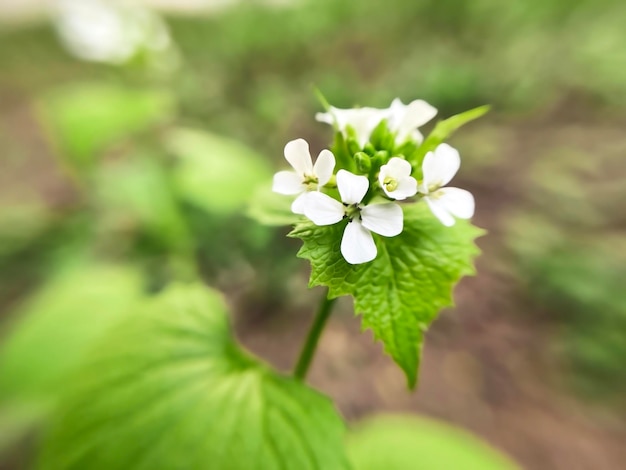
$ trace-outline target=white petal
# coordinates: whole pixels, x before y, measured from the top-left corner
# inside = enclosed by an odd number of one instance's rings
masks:
[[[405,106],[397,97],[392,103],[389,109],[389,126],[391,130],[397,133],[396,138],[396,143],[400,144],[409,138],[418,142],[422,141],[423,137],[416,129],[430,121],[438,112],[435,108],[423,100],[416,100]]]
[[[306,198],[304,206],[304,215],[319,226],[335,224],[343,219],[345,212],[343,204],[327,195],[319,192],[309,192]]]
[[[390,192],[386,191],[385,187],[383,185],[383,189],[387,194],[387,195],[397,200],[403,200],[409,197],[414,196],[417,192],[417,181],[412,177],[406,177],[398,181],[398,185],[396,189]]]
[[[463,189],[451,187],[446,187],[437,191],[433,196],[437,198],[437,202],[441,204],[448,212],[457,217],[464,219],[469,219],[474,215],[475,203],[473,195],[468,191]]]
[[[453,216],[449,213],[443,204],[441,204],[439,200],[428,197],[423,198],[428,204],[433,214],[446,226],[452,226],[455,224],[455,220]]]
[[[313,172],[317,177],[319,186],[324,186],[330,179],[333,173],[335,165],[335,158],[331,151],[325,149],[321,151],[319,155],[313,168]]]
[[[273,180],[273,185],[272,189],[273,191],[281,194],[290,195],[298,194],[302,192],[306,189],[302,183],[302,177],[293,171],[280,171],[275,174]]]
[[[361,217],[363,226],[372,231],[381,235],[391,237],[395,236],[401,233],[403,228],[403,212],[401,207],[394,203],[387,203],[385,204],[374,204],[364,207],[361,211]]]
[[[397,157],[392,157],[387,164],[382,166],[380,171],[385,173],[390,176],[398,180],[411,175],[412,168],[409,162],[401,158]]]
[[[425,157],[422,165],[423,173],[423,185],[427,188],[431,186],[435,186],[440,187],[445,185],[454,177],[460,166],[460,157],[458,151],[449,145],[444,143],[439,145],[434,152],[428,152]]]
[[[311,175],[313,172],[313,166],[308,143],[303,139],[296,139],[287,143],[284,149],[284,156],[298,174],[303,175]]]
[[[337,174],[337,186],[343,202],[349,204],[359,204],[367,192],[369,186],[369,182],[367,177],[354,174],[346,170],[340,170]]]
[[[348,223],[344,231],[341,244],[341,252],[345,260],[350,264],[359,264],[371,261],[376,257],[377,251],[376,246],[370,231],[363,227],[361,223],[356,219]]]
[[[360,108],[342,109],[336,108],[331,106],[329,112],[315,114],[318,121],[330,124],[335,124],[338,129],[345,134],[347,127],[350,126],[355,132],[359,144],[362,148],[369,139],[371,133],[381,120],[387,116],[387,110],[383,110],[369,107]]]
[[[410,131],[422,126],[434,118],[438,112],[437,109],[425,101],[417,99],[406,106],[405,115],[401,127],[406,128]]]
[[[293,201],[291,207],[291,211],[296,214],[305,214],[305,208],[307,203],[308,197],[313,193],[307,192],[303,192]]]
[[[332,125],[335,123],[335,119],[333,115],[329,112],[321,113],[319,112],[315,114],[315,119],[319,122],[320,122]]]
[[[424,141],[424,137],[422,133],[418,130],[414,130],[411,134],[411,138],[416,144],[420,144]],[[398,141],[401,139],[396,138],[396,143],[402,143]]]

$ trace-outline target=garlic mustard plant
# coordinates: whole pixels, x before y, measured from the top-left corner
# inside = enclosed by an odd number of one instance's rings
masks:
[[[461,126],[483,115],[489,108],[481,107],[436,122],[425,136],[421,129],[437,116],[437,109],[420,98],[406,104],[396,97],[387,109],[369,107],[342,109],[326,104],[326,111],[315,116],[318,121],[332,125],[335,134],[328,150],[322,150],[314,165],[307,144],[302,138],[289,142],[285,148],[285,157],[294,170],[278,172],[274,177],[273,192],[297,197],[290,203],[294,228],[289,235],[304,242],[298,256],[311,262],[310,286],[320,285],[329,288],[293,374],[300,379],[305,377],[321,330],[337,296],[352,295],[355,311],[363,315],[363,327],[372,329],[376,338],[384,343],[385,350],[404,371],[410,388],[415,386],[424,333],[441,308],[452,303],[451,288],[464,275],[473,273],[472,259],[479,252],[472,241],[483,232],[467,221],[474,215],[474,198],[469,191],[446,186],[460,169],[460,153],[444,141]],[[273,220],[268,208],[263,220],[285,221],[285,212],[277,213]]]

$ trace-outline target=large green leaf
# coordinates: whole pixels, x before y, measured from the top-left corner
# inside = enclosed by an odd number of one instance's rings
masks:
[[[271,172],[265,159],[253,150],[237,142],[224,137],[198,130],[186,129],[177,129],[168,134],[166,141],[167,147],[177,159],[173,174],[173,180],[179,194],[187,201],[214,214],[230,214],[243,209],[259,186],[271,178]]]
[[[122,318],[142,295],[142,280],[139,273],[129,268],[109,265],[70,268],[55,276],[39,291],[15,311],[15,320],[8,330],[0,351],[0,400],[7,401],[49,400],[54,398],[58,390],[77,366],[86,350],[108,329]]]
[[[82,171],[91,169],[97,152],[110,143],[133,134],[170,119],[173,114],[174,105],[172,96],[163,90],[153,89],[135,89],[109,83],[97,83],[89,83],[68,85],[49,92],[40,99],[39,105],[41,118],[52,139],[71,168]]]
[[[476,438],[461,430],[446,424],[429,419],[404,416],[378,416],[359,425],[350,433],[347,443],[348,454],[355,470],[515,470],[519,468],[507,458]]]
[[[425,204],[405,205],[404,231],[398,236],[390,238],[376,237],[378,254],[375,260],[366,264],[350,265],[344,260],[340,252],[340,242],[346,222],[329,226],[319,227],[307,222],[299,225],[289,235],[300,238],[305,242],[297,256],[310,260],[312,267],[310,286],[321,285],[329,287],[329,296],[353,295],[355,302],[355,312],[363,314],[363,327],[372,329],[376,338],[384,343],[385,350],[405,372],[410,388],[416,384],[423,334],[441,309],[452,304],[451,289],[461,276],[475,273],[472,262],[478,250],[472,241],[483,231],[460,219],[454,227],[445,227],[433,216]]]
[[[43,469],[183,469],[341,469],[347,467],[343,444],[344,425],[328,399],[293,379],[281,376],[240,349],[232,338],[223,302],[219,296],[203,287],[178,285],[171,288],[145,304],[144,308],[108,336],[74,380],[47,436],[39,467]]]
[[[8,327],[0,351],[0,454],[11,446],[45,419],[71,374],[75,371],[86,352],[105,332],[121,319],[142,296],[142,281],[139,273],[127,267],[103,265],[70,268],[53,276],[43,287],[14,312],[14,319]]]

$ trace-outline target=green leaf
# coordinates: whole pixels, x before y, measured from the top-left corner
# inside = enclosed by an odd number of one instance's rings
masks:
[[[88,349],[109,329],[121,319],[142,296],[142,281],[138,272],[126,267],[103,265],[97,266],[67,268],[53,277],[38,291],[14,312],[14,319],[0,345],[0,445],[0,454],[17,442],[27,433],[45,420],[69,377],[76,369]]]
[[[48,93],[39,100],[39,114],[51,140],[56,144],[62,157],[71,168],[80,172],[92,169],[97,153],[107,145],[170,119],[174,111],[174,103],[171,95],[165,91],[154,89],[134,89],[108,83],[85,83],[65,86]]]
[[[110,470],[115,468],[134,469],[214,469],[247,470],[251,468],[268,469],[343,469],[348,467],[343,446],[344,425],[328,399],[293,379],[281,376],[240,349],[232,337],[221,297],[199,285],[189,286],[177,285],[144,304],[143,308],[107,337],[73,381],[74,387],[68,393],[47,435],[38,468],[59,470],[70,469]]]
[[[14,313],[15,321],[9,329],[0,349],[0,400],[52,400],[69,375],[75,370],[86,350],[110,328],[128,313],[128,309],[142,297],[142,279],[138,272],[126,267],[105,265],[69,268],[53,277],[49,282]]]
[[[413,166],[420,165],[427,152],[434,150],[440,144],[446,140],[459,128],[468,123],[481,117],[489,111],[490,106],[484,105],[450,117],[444,120],[437,122],[434,129],[417,149],[409,159]]]
[[[291,205],[294,198],[276,193],[272,191],[271,186],[265,185],[258,188],[249,202],[247,213],[249,217],[264,225],[275,226],[293,225],[302,218],[298,214],[294,214],[291,210]]]
[[[474,273],[472,261],[478,250],[473,241],[483,231],[460,219],[454,227],[444,227],[432,214],[424,203],[403,206],[405,214],[404,229],[400,236],[389,238],[375,236],[378,254],[374,261],[358,265],[349,265],[340,254],[340,242],[346,222],[320,228],[310,223],[299,224],[289,235],[300,238],[305,242],[297,256],[310,260],[312,267],[310,286],[322,285],[329,287],[329,296],[353,295],[355,302],[355,312],[363,314],[363,329],[370,328],[377,339],[384,343],[385,350],[405,372],[410,388],[416,384],[423,334],[441,309],[452,304],[451,290],[460,277]]]
[[[214,214],[231,214],[244,209],[249,200],[260,185],[271,179],[271,171],[264,157],[244,145],[224,137],[202,131],[189,129],[176,129],[167,136],[166,145],[170,151],[178,160],[173,172],[173,180],[178,193],[188,202]]]
[[[421,417],[395,416],[378,416],[358,425],[350,434],[347,441],[348,454],[355,470],[515,470],[519,468],[506,457],[468,433],[441,422]]]

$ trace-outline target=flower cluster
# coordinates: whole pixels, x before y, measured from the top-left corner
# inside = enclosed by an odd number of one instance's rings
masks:
[[[467,190],[447,186],[460,167],[459,152],[444,142],[418,159],[414,158],[425,139],[418,129],[436,116],[437,110],[423,100],[416,100],[406,105],[396,98],[388,109],[369,108],[339,109],[331,106],[327,112],[315,115],[317,120],[334,126],[340,137],[332,150],[322,150],[314,164],[306,141],[299,139],[286,143],[284,156],[294,170],[277,172],[274,177],[273,190],[277,193],[296,196],[291,208],[294,213],[305,216],[318,226],[332,225],[347,219],[341,243],[341,253],[349,264],[360,264],[376,259],[377,249],[372,232],[385,237],[395,237],[403,231],[403,209],[396,201],[425,200],[433,214],[446,226],[454,226],[455,218],[470,219],[474,212],[474,198]]]

